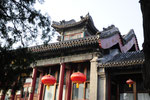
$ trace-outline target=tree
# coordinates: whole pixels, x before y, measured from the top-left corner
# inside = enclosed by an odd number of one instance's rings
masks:
[[[23,49],[9,50],[10,51],[6,50],[2,50],[0,53],[1,57],[0,55],[0,65],[1,63],[0,72],[0,89],[3,90],[4,94],[6,93],[8,89],[12,89],[13,88],[15,90],[19,90],[23,85],[24,81],[23,77],[25,77],[21,74],[25,73],[23,74],[29,75],[31,71],[29,70],[31,69],[30,64],[33,63],[35,58],[32,52],[30,52],[25,48],[21,48]]]
[[[141,9],[143,17],[143,23],[144,37],[143,50],[145,58],[145,62],[143,70],[144,80],[144,82],[145,88],[150,90],[150,84],[149,86],[150,82],[150,51],[149,53],[150,49],[150,0],[140,0],[141,5]]]
[[[19,86],[15,85],[17,84],[22,84],[20,77],[21,77],[22,72],[24,72],[27,68],[28,70],[29,65],[34,62],[35,58],[32,52],[28,51],[27,47],[31,45],[29,44],[35,43],[35,44],[39,41],[44,41],[42,42],[46,44],[50,41],[53,34],[50,33],[51,30],[50,25],[50,17],[47,15],[42,15],[39,10],[38,12],[34,7],[35,2],[36,4],[36,0],[0,0],[0,77],[0,91],[1,89],[5,92],[10,88],[16,87],[20,88],[21,85]],[[40,0],[40,3],[44,1]]]

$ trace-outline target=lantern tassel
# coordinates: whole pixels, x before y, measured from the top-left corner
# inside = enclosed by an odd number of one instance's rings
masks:
[[[79,88],[79,83],[76,83],[76,88]]]
[[[131,84],[129,84],[129,88],[131,88]]]
[[[49,90],[50,86],[48,84],[47,86],[47,90]]]

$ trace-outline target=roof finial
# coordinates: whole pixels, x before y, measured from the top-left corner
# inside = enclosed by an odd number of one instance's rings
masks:
[[[86,16],[87,17],[89,17],[90,16],[89,11]]]

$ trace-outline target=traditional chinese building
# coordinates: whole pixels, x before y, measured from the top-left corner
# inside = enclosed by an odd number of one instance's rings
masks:
[[[142,66],[144,61],[144,57],[142,52],[140,52],[134,31],[130,30],[128,34],[122,36],[119,31],[118,28],[112,25],[107,28],[103,28],[101,32],[95,27],[91,17],[88,13],[85,17],[81,17],[81,20],[77,22],[75,20],[65,21],[65,20],[58,22],[53,22],[52,26],[60,35],[59,42],[53,43],[46,45],[37,46],[29,48],[29,50],[36,54],[38,58],[36,64],[32,65],[33,69],[33,73],[32,78],[27,79],[26,83],[25,83],[23,92],[21,94],[23,95],[16,95],[16,100],[20,98],[24,99],[25,98],[31,100],[138,100],[148,100],[146,99],[139,99],[141,94],[145,96],[147,91],[145,89],[141,88],[143,79],[142,78]],[[70,78],[71,74],[78,71],[85,74],[87,78],[85,82],[79,85],[77,89],[74,82],[73,84]],[[56,79],[56,83],[49,88],[51,89],[46,89],[44,85],[41,82],[41,77],[47,74],[52,74]],[[129,79],[133,79],[134,83],[133,87],[129,88],[126,82]],[[127,96],[133,96],[135,99],[123,99]]]
[[[100,84],[103,84],[105,78],[102,77],[106,77],[106,81],[105,79],[106,85],[105,83],[106,87],[105,89],[106,91],[105,97],[106,95],[105,100],[150,100],[149,92],[147,88],[146,90],[144,87],[143,80],[143,74],[144,60],[144,56],[143,52],[139,51],[135,51],[131,52],[121,53],[114,55],[116,56],[107,55],[101,59],[98,60],[98,81],[100,83],[98,83],[100,87],[98,87],[100,91],[98,92],[99,98],[101,100],[101,92],[103,89]],[[133,83],[131,87],[126,83],[128,79],[132,79],[133,81]],[[105,62],[103,61],[108,58],[109,56],[110,60]]]

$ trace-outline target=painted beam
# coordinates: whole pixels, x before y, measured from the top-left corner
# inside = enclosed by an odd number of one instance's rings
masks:
[[[36,63],[37,61],[36,65],[37,67],[40,66],[48,66],[52,65],[59,64],[62,62],[66,63],[69,62],[76,62],[90,60],[93,58],[93,54],[96,54],[94,53],[86,53],[84,54],[79,54],[68,56],[58,57],[49,59],[37,60]],[[35,65],[31,64],[31,67]]]

